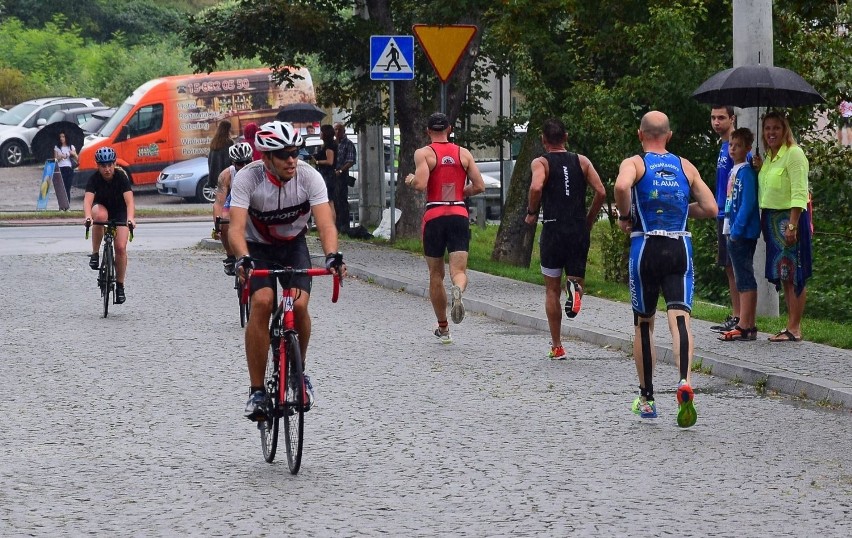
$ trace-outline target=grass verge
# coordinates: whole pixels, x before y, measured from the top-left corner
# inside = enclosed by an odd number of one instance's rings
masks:
[[[543,285],[543,278],[539,270],[540,262],[537,239],[533,251],[529,268],[510,266],[490,259],[498,228],[495,224],[483,228],[472,226],[468,268],[474,270],[526,282]],[[604,280],[604,270],[600,248],[600,242],[593,239],[588,259],[585,290],[591,295],[625,303],[630,302],[628,285]],[[816,319],[806,310],[802,325],[803,334],[808,341],[820,343],[844,349],[852,349],[852,333],[847,324],[825,319]],[[722,322],[729,313],[728,307],[713,304],[696,294],[692,314],[693,318],[714,322]],[[783,330],[785,317],[780,318],[759,316],[756,324],[762,332],[774,333]],[[422,253],[421,241],[414,239],[399,239],[393,244],[381,239],[375,239],[371,241],[417,253]],[[659,310],[664,310],[664,304],[661,299],[658,305]],[[596,226],[607,226],[607,223],[601,222]]]

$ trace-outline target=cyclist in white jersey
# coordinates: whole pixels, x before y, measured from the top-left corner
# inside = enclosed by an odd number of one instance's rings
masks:
[[[266,268],[270,262],[295,268],[310,268],[311,262],[305,237],[309,218],[313,215],[322,247],[326,255],[326,266],[345,276],[345,264],[337,263],[338,237],[323,178],[316,170],[298,158],[303,139],[290,123],[274,121],[263,125],[255,136],[255,146],[261,153],[261,159],[248,164],[236,174],[231,189],[229,241],[237,260],[236,268],[242,277],[253,268]],[[269,341],[269,323],[274,302],[272,283],[270,278],[251,278],[251,313],[245,334],[246,354],[250,379],[250,396],[244,415],[251,420],[263,420],[263,403],[265,399],[264,377]],[[306,356],[311,330],[311,321],[308,311],[311,286],[311,277],[299,276],[290,279],[289,286],[303,290],[293,303],[303,361]],[[307,374],[305,380],[312,402],[313,388]]]

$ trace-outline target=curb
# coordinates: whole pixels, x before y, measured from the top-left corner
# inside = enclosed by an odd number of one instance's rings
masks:
[[[695,350],[693,364],[700,360],[703,370],[709,370],[711,375],[755,386],[763,386],[762,391],[779,393],[798,398],[806,398],[817,403],[826,403],[852,409],[852,387],[822,378],[797,374],[769,366],[720,355],[707,351]],[[530,314],[470,296],[465,296],[465,307],[468,312],[474,312],[498,320],[547,333],[549,329],[546,316]],[[563,324],[562,335],[599,346],[620,350],[629,355],[633,350],[633,338],[603,328],[591,329]],[[428,298],[428,289],[423,283],[415,283],[404,278],[381,274],[360,265],[347,263],[349,275],[392,290],[402,291],[421,298]],[[656,345],[657,360],[674,365],[675,363],[671,348]],[[199,247],[211,250],[222,250],[221,241],[205,238],[200,241]]]

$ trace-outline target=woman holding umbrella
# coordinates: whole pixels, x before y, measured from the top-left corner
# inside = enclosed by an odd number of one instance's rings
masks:
[[[54,157],[61,173],[70,208],[71,190],[74,172],[71,158],[77,159],[78,155],[75,146],[67,141],[66,132],[63,130],[58,132],[58,142],[54,149]]]
[[[787,118],[779,111],[770,111],[764,116],[762,135],[766,151],[765,160],[758,155],[754,156],[754,166],[759,169],[759,204],[762,211],[761,220],[762,233],[766,244],[765,277],[778,288],[782,286],[788,317],[786,328],[768,339],[772,342],[796,342],[802,339],[801,323],[806,300],[806,281],[812,275],[811,220],[808,210],[808,181],[809,163],[802,150],[795,142]]]

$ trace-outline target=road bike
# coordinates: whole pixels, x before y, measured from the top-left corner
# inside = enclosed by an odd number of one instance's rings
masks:
[[[265,419],[258,421],[263,454],[266,461],[272,463],[276,454],[280,419],[284,418],[284,430],[289,470],[294,475],[298,473],[301,463],[304,433],[304,412],[311,407],[304,380],[303,362],[295,325],[294,303],[301,293],[301,289],[289,287],[292,277],[296,275],[320,276],[333,275],[332,302],[337,303],[341,278],[330,269],[296,269],[288,267],[271,269],[255,269],[250,272],[247,282],[253,277],[282,277],[283,288],[270,323],[270,352],[268,356],[264,381],[267,397],[265,405]],[[277,297],[276,284],[277,278],[273,278],[273,293]],[[246,285],[246,302],[249,291]]]
[[[114,248],[114,240],[116,228],[120,226],[129,226],[129,241],[133,241],[133,226],[128,225],[127,221],[110,221],[87,221],[85,225],[86,229],[85,238],[88,239],[90,235],[90,227],[93,225],[104,225],[103,250],[98,276],[98,285],[100,289],[103,300],[103,317],[107,319],[110,302],[110,295],[112,295],[112,303],[115,304],[115,297],[116,275]]]
[[[240,326],[244,328],[250,316],[250,303],[244,299],[248,296],[244,291],[244,284],[240,282],[239,276],[235,273],[234,276],[234,288],[236,291],[238,301],[240,321]],[[224,224],[229,224],[230,220],[220,217],[216,217],[214,221],[214,232],[217,234],[221,234],[220,226]]]

